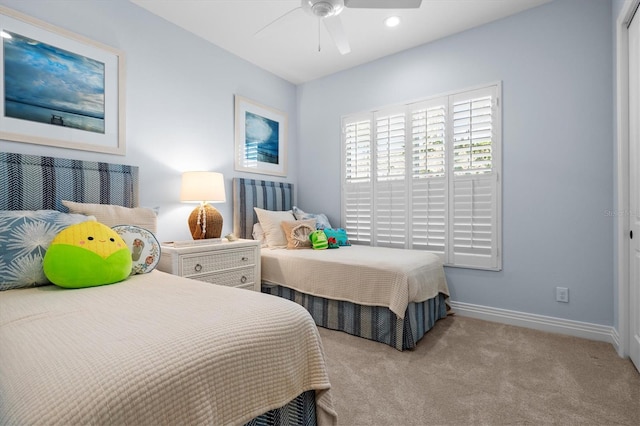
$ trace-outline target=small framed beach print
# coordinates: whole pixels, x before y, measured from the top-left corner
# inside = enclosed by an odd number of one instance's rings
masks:
[[[124,56],[121,51],[94,41],[5,7],[0,7],[0,139],[113,154],[125,155],[125,131]]]
[[[243,97],[235,95],[235,169],[239,171],[280,176],[286,176],[287,170],[287,115],[283,112],[263,105]]]

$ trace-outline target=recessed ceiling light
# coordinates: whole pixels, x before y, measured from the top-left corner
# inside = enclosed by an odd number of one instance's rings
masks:
[[[390,28],[398,26],[400,23],[400,18],[397,16],[390,16],[384,20],[385,25]]]

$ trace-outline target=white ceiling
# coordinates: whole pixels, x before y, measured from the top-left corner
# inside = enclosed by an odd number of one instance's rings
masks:
[[[423,0],[420,9],[365,9],[345,8],[340,15],[352,52],[341,56],[323,25],[318,39],[318,19],[300,10],[294,12],[279,20],[258,36],[254,36],[262,27],[301,5],[301,0],[130,0],[130,1],[242,58],[295,84],[306,82],[456,33],[547,3],[553,0]],[[402,21],[401,26],[390,29],[383,26],[383,20],[390,15],[398,15]],[[318,52],[318,40],[321,48]]]

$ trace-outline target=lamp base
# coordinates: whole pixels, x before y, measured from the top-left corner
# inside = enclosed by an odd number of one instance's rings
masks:
[[[188,222],[191,233],[194,240],[213,238],[220,238],[223,223],[223,219],[219,211],[210,205],[208,203],[197,207],[192,211],[188,219]]]

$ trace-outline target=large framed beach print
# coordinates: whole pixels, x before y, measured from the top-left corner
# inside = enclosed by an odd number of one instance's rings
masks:
[[[0,139],[121,155],[125,155],[125,136],[124,55],[118,50],[4,7],[0,6],[0,116]]]
[[[243,97],[235,95],[235,169],[241,171],[280,176],[286,176],[287,170],[287,147],[286,143],[287,133],[287,115],[283,112],[263,105]]]

